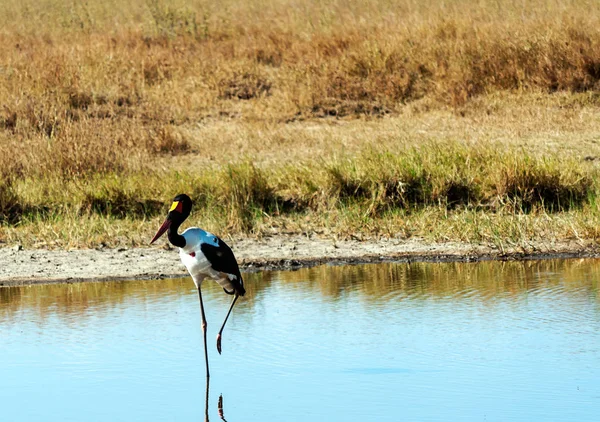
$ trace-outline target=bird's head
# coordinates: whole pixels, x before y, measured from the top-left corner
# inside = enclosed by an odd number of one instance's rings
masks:
[[[173,223],[177,228],[190,214],[192,206],[192,201],[188,195],[184,194],[180,194],[175,197],[165,220],[153,238],[150,243],[152,244],[166,232]]]

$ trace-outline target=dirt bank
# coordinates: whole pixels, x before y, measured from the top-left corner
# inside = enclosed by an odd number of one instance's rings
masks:
[[[335,241],[328,239],[278,236],[259,239],[234,239],[228,242],[232,247],[244,271],[290,269],[328,263],[340,264],[391,261],[430,261],[434,262],[457,261],[472,261],[492,259],[540,259],[558,257],[600,257],[600,249],[594,243],[570,242],[558,244],[530,244],[527,248],[517,247],[501,250],[490,245],[477,245],[457,243],[428,243],[418,239],[394,239]],[[63,250],[25,250],[17,246],[0,248],[0,286],[41,283],[164,278],[182,276],[187,273],[179,260],[177,250],[163,244],[155,248]]]

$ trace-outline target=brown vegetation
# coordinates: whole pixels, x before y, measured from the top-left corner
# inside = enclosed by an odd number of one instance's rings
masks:
[[[426,235],[433,215],[469,220],[474,212],[500,219],[518,213],[536,216],[572,212],[587,222],[577,230],[558,229],[559,236],[597,236],[589,222],[596,213],[595,149],[567,145],[563,140],[543,139],[534,145],[522,145],[536,133],[546,134],[540,116],[560,126],[561,137],[577,134],[574,122],[579,119],[582,133],[597,134],[600,79],[600,17],[587,0],[483,3],[467,0],[447,4],[439,1],[359,2],[270,1],[180,2],[147,1],[66,3],[48,0],[40,2],[10,2],[0,22],[0,241],[31,241],[34,229],[69,242],[93,244],[90,236],[68,229],[77,220],[93,226],[96,217],[131,221],[128,231],[144,218],[158,218],[164,203],[181,190],[192,194],[202,215],[200,222],[219,232],[258,233],[330,229],[342,235],[384,225],[389,233],[406,233],[407,220],[423,215],[410,234]],[[467,230],[455,236],[482,240]],[[39,230],[45,223],[55,229]]]

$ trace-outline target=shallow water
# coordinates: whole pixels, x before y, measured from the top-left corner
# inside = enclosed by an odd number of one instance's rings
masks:
[[[508,421],[597,421],[600,410],[600,260],[557,261],[462,264],[384,264],[343,267],[326,266],[292,272],[270,272],[246,275],[247,295],[236,305],[223,337],[223,355],[216,353],[215,337],[230,300],[215,283],[204,283],[203,294],[208,321],[211,374],[207,418],[219,421],[218,400],[222,394],[224,418],[228,421],[415,420]],[[206,390],[198,298],[190,278],[173,280],[118,283],[97,283],[0,288],[0,421],[205,420]]]

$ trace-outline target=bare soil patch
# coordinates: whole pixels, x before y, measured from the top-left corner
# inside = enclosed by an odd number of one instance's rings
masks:
[[[404,239],[373,239],[336,241],[329,239],[300,236],[274,236],[257,239],[234,239],[229,242],[241,265],[243,272],[269,270],[291,269],[324,264],[347,264],[385,262],[414,262],[418,261],[441,262],[460,261],[469,262],[494,259],[499,260],[600,257],[600,250],[595,243],[576,242],[536,245],[532,243],[528,249],[517,247],[501,250],[491,245],[476,245],[464,243],[429,243],[418,238]],[[79,249],[70,250],[24,249],[17,246],[10,248],[0,248],[0,286],[62,282],[107,281],[183,277],[187,272],[181,263],[176,249],[165,245],[157,248]]]

